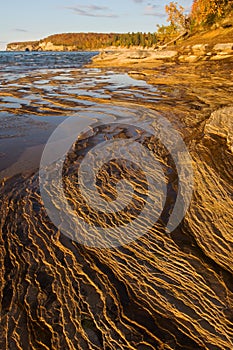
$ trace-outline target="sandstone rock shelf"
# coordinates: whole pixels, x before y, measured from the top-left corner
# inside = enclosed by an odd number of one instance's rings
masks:
[[[5,79],[1,87],[0,107],[20,129],[26,141],[29,130],[24,126],[37,121],[40,134],[48,127],[49,118],[69,116],[87,110],[100,112],[104,105],[113,106],[121,104],[125,107],[132,105],[138,109],[138,118],[143,118],[142,108],[150,108],[167,118],[183,137],[192,157],[195,176],[194,192],[190,208],[184,220],[176,230],[169,234],[158,224],[136,241],[123,247],[103,250],[83,246],[61,234],[53,225],[47,215],[40,196],[37,167],[26,171],[16,171],[13,178],[3,172],[0,190],[0,242],[1,246],[0,265],[1,331],[0,344],[1,349],[17,350],[100,349],[109,350],[190,349],[231,350],[233,346],[233,271],[232,254],[233,246],[232,195],[233,191],[232,178],[233,161],[232,148],[232,98],[233,86],[229,74],[233,69],[232,61],[222,60],[216,63],[190,64],[162,63],[158,66],[144,68],[144,77],[151,85],[132,79],[126,74],[132,67],[118,71],[113,68],[77,70],[42,73],[38,85],[38,73],[34,72],[13,81]],[[163,148],[139,130],[118,127],[94,128],[76,144],[66,161],[64,172],[64,181],[67,197],[76,198],[76,209],[86,210],[77,194],[76,172],[80,159],[90,146],[109,138],[131,136],[144,143],[160,157],[164,167],[169,167],[172,178],[172,188],[176,189],[176,180],[171,161]],[[103,171],[100,183],[108,184],[108,173]],[[12,135],[12,129],[3,121],[5,135]],[[98,223],[98,214],[92,212],[90,218]],[[89,89],[83,88],[83,78]],[[137,175],[132,179],[137,182]]]

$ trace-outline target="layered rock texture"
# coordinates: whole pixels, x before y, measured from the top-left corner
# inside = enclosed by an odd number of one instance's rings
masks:
[[[142,109],[150,108],[168,119],[183,138],[193,159],[194,179],[194,191],[190,207],[184,219],[177,229],[170,233],[165,232],[163,221],[157,223],[134,242],[118,248],[106,249],[90,248],[66,237],[52,223],[46,214],[39,190],[38,170],[2,177],[0,191],[1,198],[0,205],[0,297],[1,301],[0,348],[10,350],[84,350],[88,349],[121,350],[190,349],[233,350],[233,221],[232,217],[233,191],[232,115],[233,111],[232,99],[233,85],[229,77],[233,69],[232,61],[222,60],[216,63],[206,62],[201,65],[178,65],[174,63],[153,68],[153,73],[144,75],[153,85],[131,79],[125,73],[130,67],[120,74],[96,69],[57,71],[43,71],[38,78],[38,72],[32,72],[15,80],[4,81],[0,103],[2,111],[9,114],[16,123],[21,123],[26,118],[25,126],[37,119],[39,131],[47,127],[48,116],[64,117],[90,110],[90,117],[101,118],[105,105],[112,109],[111,115],[118,119],[118,114],[115,109],[119,104],[130,111],[131,105],[138,110],[137,118],[143,121],[146,116]],[[67,157],[64,169],[64,185],[67,197],[79,213],[90,214],[88,218],[95,224],[101,223],[97,212],[89,212],[78,194],[77,179],[77,169],[80,161],[92,146],[103,140],[131,137],[147,146],[152,151],[167,170],[167,177],[170,199],[166,204],[172,209],[172,195],[176,197],[178,182],[174,164],[166,149],[140,129],[119,125],[115,127],[97,127],[89,130],[76,144]],[[113,158],[110,168],[105,168],[100,172],[98,186],[106,196],[115,196],[115,189],[111,181],[111,174],[114,168],[118,177],[121,172]],[[131,182],[141,183],[134,204],[139,211],[146,189],[145,177],[138,170],[133,173],[131,168]],[[26,136],[27,128],[21,125],[21,130]],[[13,99],[17,100],[18,106],[11,105]],[[6,132],[10,126],[4,123]],[[134,147],[128,151],[134,153]]]
[[[61,45],[56,45],[53,43],[49,41],[48,42],[44,41],[35,41],[31,42],[25,42],[13,43],[9,43],[7,46],[7,51],[75,51],[77,47],[73,46]]]
[[[206,44],[196,44],[192,46],[190,45],[179,48],[179,50],[171,49],[141,50],[107,50],[103,52],[94,58],[93,61],[95,65],[115,65],[117,66],[135,64],[154,63],[155,65],[158,61],[173,62],[179,62],[194,63],[199,61],[218,60],[229,58],[233,59],[233,42],[229,43],[217,44],[213,46]]]

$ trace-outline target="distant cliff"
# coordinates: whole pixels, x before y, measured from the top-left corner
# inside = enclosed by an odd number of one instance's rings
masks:
[[[127,33],[123,34],[113,33],[68,33],[51,35],[44,39],[37,41],[23,42],[19,42],[9,43],[7,46],[7,51],[68,51],[91,50],[96,50],[103,49],[109,47],[129,47],[133,46],[152,47],[157,43],[157,33],[146,33],[138,32],[136,33]]]
[[[74,46],[60,45],[55,45],[55,44],[51,42],[47,42],[43,40],[42,41],[24,42],[19,42],[9,43],[7,46],[7,51],[74,51],[78,49]]]
[[[23,51],[28,50],[26,51],[31,51],[39,49],[39,41],[30,41],[28,42],[17,42],[9,43],[7,46],[7,51]]]

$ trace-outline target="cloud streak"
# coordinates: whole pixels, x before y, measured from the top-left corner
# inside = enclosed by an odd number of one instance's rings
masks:
[[[160,17],[164,17],[167,15],[164,13],[157,10],[159,10],[158,7],[160,6],[154,5],[147,5],[144,10],[144,15],[147,16]]]
[[[66,9],[71,10],[76,14],[80,16],[106,18],[116,18],[119,16],[115,14],[109,12],[110,10],[109,8],[105,6],[89,5],[76,5],[78,6],[69,7],[65,7]]]
[[[12,30],[15,30],[13,31],[20,32],[24,32],[24,33],[28,32],[28,30],[19,28],[16,28]]]

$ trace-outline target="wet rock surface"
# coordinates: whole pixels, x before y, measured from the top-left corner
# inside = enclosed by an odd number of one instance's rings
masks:
[[[126,72],[132,68],[122,68],[122,72],[106,69],[81,69],[27,74],[16,78],[2,75],[0,108],[2,117],[12,120],[12,125],[6,123],[1,132],[1,145],[22,138],[21,146],[13,142],[15,148],[21,148],[19,154],[9,162],[13,163],[21,157],[21,167],[10,171],[2,169],[0,212],[0,249],[1,349],[27,349],[113,349],[200,349],[229,350],[233,348],[233,265],[232,261],[233,239],[232,200],[233,190],[232,176],[233,170],[232,143],[232,81],[228,73],[233,71],[232,62],[221,61],[216,64],[209,62],[197,65],[162,64],[158,67],[144,67],[141,71],[146,81],[130,78]],[[41,152],[32,167],[26,171],[22,167],[24,150],[45,143],[52,130],[66,117],[93,109],[92,118],[101,117],[103,105],[116,106],[120,104],[128,109],[133,104],[134,108],[150,108],[168,119],[183,138],[193,159],[194,177],[194,193],[188,213],[177,229],[170,233],[165,233],[161,223],[157,224],[136,241],[122,247],[103,250],[84,246],[66,237],[52,224],[45,211],[39,191],[38,170]],[[67,159],[64,170],[64,180],[67,196],[76,200],[77,210],[81,204],[76,194],[76,172],[79,158],[101,140],[113,137],[133,137],[141,140],[151,149],[155,150],[166,168],[171,168],[171,163],[164,150],[159,151],[156,143],[138,130],[106,127],[93,129],[80,140]],[[33,145],[30,139],[30,132],[35,127],[39,138]],[[5,163],[12,153],[6,147],[1,158]],[[102,184],[108,183],[109,173],[103,172]],[[91,215],[92,220],[98,223],[98,216]],[[23,136],[13,134],[15,130]],[[173,181],[174,191],[178,187]],[[144,118],[140,113],[137,118]]]
[[[210,136],[211,137],[219,137],[223,139],[226,143],[230,151],[233,153],[233,107],[227,107],[218,110],[212,113],[210,118],[205,127],[205,134]]]

